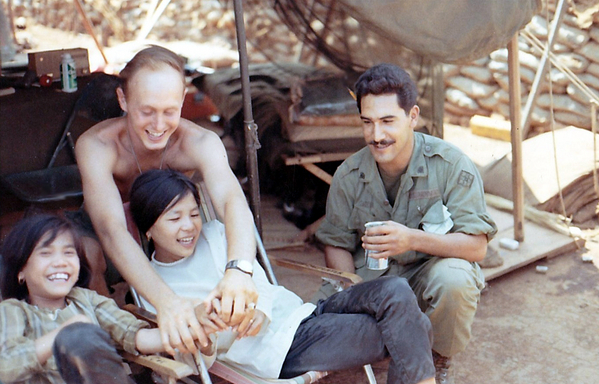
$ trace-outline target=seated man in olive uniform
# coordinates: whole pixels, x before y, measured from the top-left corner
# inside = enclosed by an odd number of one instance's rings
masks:
[[[420,111],[416,104],[417,92],[415,84],[404,70],[394,65],[382,64],[368,69],[358,80],[355,86],[358,107],[361,116],[366,147],[349,157],[336,171],[327,200],[326,217],[316,233],[316,238],[325,245],[326,266],[344,271],[355,272],[368,281],[384,275],[395,275],[406,278],[416,295],[421,308],[429,317],[433,326],[434,342],[433,347],[438,383],[453,383],[449,370],[451,357],[465,348],[471,336],[471,327],[484,281],[484,277],[478,264],[485,256],[488,241],[497,233],[496,225],[487,213],[481,177],[471,160],[457,148],[435,137],[415,132]],[[373,258],[388,258],[388,268],[372,271],[365,266],[364,249],[375,252]],[[326,282],[316,298],[330,296],[336,289]],[[365,223],[379,220],[383,225],[365,229]]]

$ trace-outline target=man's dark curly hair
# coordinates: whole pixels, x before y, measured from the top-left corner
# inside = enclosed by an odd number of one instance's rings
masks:
[[[375,95],[396,94],[399,106],[404,110],[406,114],[416,105],[417,95],[417,89],[414,82],[406,71],[396,65],[383,63],[373,66],[364,72],[359,78],[355,84],[356,98],[358,110],[361,112],[361,98],[370,94]]]

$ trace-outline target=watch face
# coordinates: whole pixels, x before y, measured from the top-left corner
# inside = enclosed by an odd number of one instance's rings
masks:
[[[237,267],[243,271],[251,274],[253,271],[253,267],[251,263],[245,260],[239,260],[237,263]]]
[[[229,262],[228,262],[226,266],[226,269],[234,268],[239,270],[250,275],[254,274],[253,273],[253,265],[251,262],[244,260],[233,260]]]

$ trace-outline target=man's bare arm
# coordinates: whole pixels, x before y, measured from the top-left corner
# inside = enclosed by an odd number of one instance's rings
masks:
[[[140,247],[128,231],[121,198],[112,174],[112,170],[116,163],[116,152],[106,144],[94,137],[87,137],[83,135],[77,143],[76,154],[82,179],[85,205],[104,250],[113,262],[123,277],[144,297],[157,309],[160,329],[163,343],[167,352],[174,353],[174,348],[195,351],[195,346],[189,327],[198,333],[201,328],[194,314],[194,303],[190,300],[177,297],[153,269]]]
[[[341,271],[346,272],[355,273],[355,268],[352,255],[350,252],[344,249],[328,245],[325,245],[325,262],[327,267]]]
[[[253,217],[241,187],[229,165],[225,149],[220,139],[213,132],[206,132],[201,141],[196,143],[199,148],[189,149],[190,154],[193,158],[196,166],[200,171],[215,209],[220,218],[224,221],[228,247],[227,252],[228,260],[240,259],[247,260],[253,263],[256,253],[256,246]],[[245,309],[247,303],[255,303],[257,299],[257,293],[255,285],[249,275],[234,269],[225,271],[225,276],[207,299],[207,305],[215,296],[221,299],[223,321],[233,324],[238,324],[247,316],[251,316],[251,312]]]

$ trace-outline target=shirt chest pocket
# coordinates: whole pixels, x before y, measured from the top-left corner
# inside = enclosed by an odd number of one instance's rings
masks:
[[[451,214],[441,200],[439,199],[428,208],[422,217],[418,226],[418,227],[426,232],[440,234],[446,234],[453,228],[453,222],[451,218]]]
[[[391,219],[389,215],[380,204],[376,204],[373,196],[367,193],[363,193],[355,203],[349,217],[348,225],[350,230],[358,232],[359,236],[362,236],[364,231],[364,226],[365,222],[386,220]]]

